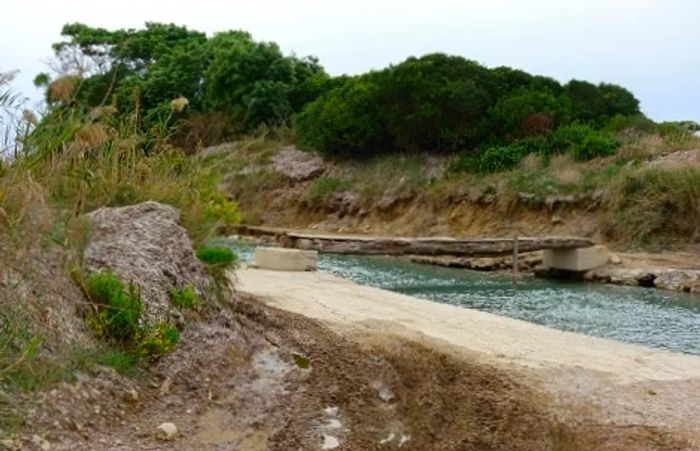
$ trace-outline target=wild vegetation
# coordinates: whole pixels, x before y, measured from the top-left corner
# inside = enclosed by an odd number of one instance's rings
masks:
[[[128,373],[138,363],[170,351],[179,339],[179,329],[168,323],[144,324],[139,288],[108,273],[80,274],[80,256],[90,230],[83,215],[102,206],[121,206],[152,200],[176,206],[200,258],[217,284],[224,283],[223,269],[235,262],[235,255],[215,238],[240,221],[254,223],[263,220],[262,194],[293,189],[288,181],[269,165],[271,156],[292,142],[311,152],[320,152],[335,169],[305,184],[299,199],[320,210],[342,192],[361,202],[358,210],[377,206],[389,212],[397,199],[443,204],[467,197],[465,191],[476,191],[480,197],[496,193],[504,204],[524,196],[541,203],[550,195],[606,193],[602,227],[611,239],[628,244],[657,244],[661,241],[692,242],[700,236],[700,170],[697,166],[666,169],[649,166],[647,162],[664,153],[700,147],[696,123],[655,123],[642,115],[635,95],[620,86],[574,81],[564,83],[505,67],[491,69],[460,57],[434,54],[354,77],[330,77],[315,58],[284,55],[275,43],[255,41],[246,31],[228,31],[211,36],[176,25],[149,23],[143,29],[109,30],[71,23],[62,29],[64,40],[55,44],[55,73],[37,75],[35,83],[45,89],[45,111],[28,111],[22,97],[10,88],[13,73],[0,73],[0,260],[8,270],[0,273],[0,394],[9,387],[35,390],[97,363]],[[34,261],[56,260],[66,281],[79,280],[90,308],[83,319],[100,343],[92,349],[70,349],[50,360],[42,353],[51,339],[38,317],[40,285],[18,288],[20,281],[37,279]],[[180,309],[196,309],[205,303],[190,286],[170,292],[171,303]],[[234,152],[195,155],[202,147],[236,140]],[[428,168],[436,158],[448,170],[432,173]],[[3,406],[6,401],[0,397],[0,421],[9,421]]]

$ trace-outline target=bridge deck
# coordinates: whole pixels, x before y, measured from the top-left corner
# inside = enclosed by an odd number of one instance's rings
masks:
[[[514,237],[486,238],[420,237],[391,237],[356,235],[343,235],[303,232],[277,228],[241,226],[238,232],[245,235],[264,236],[276,239],[285,247],[304,249],[312,249],[330,253],[378,255],[436,255],[469,256],[500,255],[512,253],[514,246]],[[568,249],[589,247],[596,244],[588,238],[559,236],[547,236],[543,237],[518,237],[518,252],[525,252],[549,249]]]

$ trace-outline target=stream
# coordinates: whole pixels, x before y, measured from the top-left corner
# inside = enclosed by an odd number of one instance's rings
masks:
[[[700,296],[645,288],[540,279],[528,277],[513,285],[509,274],[466,270],[411,263],[396,258],[327,254],[320,254],[318,269],[359,283],[434,301],[470,308],[551,327],[556,329],[650,346],[671,351],[700,355]],[[251,259],[254,247],[248,244],[230,243],[243,263]]]

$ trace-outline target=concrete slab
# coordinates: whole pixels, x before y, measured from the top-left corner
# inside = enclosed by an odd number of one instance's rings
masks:
[[[265,269],[281,271],[312,271],[316,269],[318,256],[318,252],[313,250],[303,250],[274,247],[257,247],[255,251],[254,260],[254,266],[261,269]]]
[[[547,269],[552,269],[577,272],[583,272],[592,270],[605,265],[609,260],[610,256],[610,252],[605,246],[599,245],[589,247],[570,249],[548,249],[543,251],[543,266]]]

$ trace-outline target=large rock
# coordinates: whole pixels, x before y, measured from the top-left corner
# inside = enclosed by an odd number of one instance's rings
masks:
[[[308,180],[321,174],[324,169],[324,162],[319,156],[298,150],[295,146],[287,146],[272,158],[273,168],[291,180],[298,182]]]
[[[202,266],[195,256],[191,242],[184,228],[179,225],[179,212],[173,207],[155,202],[146,202],[132,206],[113,208],[101,208],[88,215],[92,225],[89,243],[84,254],[84,266],[87,271],[110,270],[126,282],[133,281],[139,285],[143,299],[146,319],[152,321],[167,319],[176,313],[169,302],[169,291],[191,285],[203,296],[211,286]]]
[[[696,270],[668,270],[659,273],[654,282],[657,288],[676,291],[695,292],[700,292],[700,271]]]

